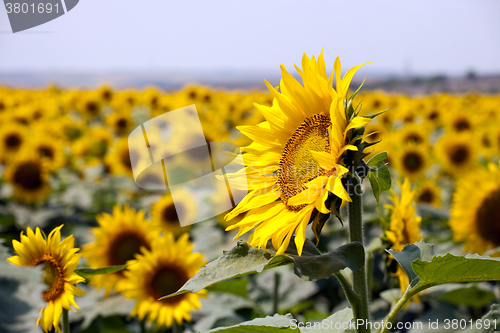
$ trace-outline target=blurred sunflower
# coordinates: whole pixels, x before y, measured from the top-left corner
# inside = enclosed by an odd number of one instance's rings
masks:
[[[176,292],[205,265],[202,254],[192,253],[193,245],[188,241],[189,235],[185,232],[176,242],[172,233],[168,232],[161,237],[155,239],[150,250],[144,250],[142,254],[137,255],[137,263],[129,268],[125,273],[127,280],[123,294],[127,297],[136,300],[132,315],[137,315],[139,320],[143,320],[147,316],[147,322],[156,322],[158,326],[172,327],[174,320],[180,325],[184,320],[191,321],[190,311],[199,308],[201,305],[198,298],[206,295],[206,291],[202,290],[196,293],[186,293],[161,300],[159,298]]]
[[[155,223],[145,220],[143,211],[136,211],[126,205],[122,208],[117,205],[113,207],[112,214],[102,213],[95,217],[100,226],[92,229],[95,239],[94,243],[83,245],[82,254],[88,261],[88,265],[92,268],[100,268],[117,265],[130,264],[137,254],[146,249],[150,249],[152,240],[158,236],[159,230]],[[99,288],[105,288],[105,294],[108,295],[112,290],[121,291],[125,282],[123,270],[111,274],[94,276],[89,283]]]
[[[428,144],[428,136],[431,129],[423,125],[408,124],[401,129],[397,133],[399,137],[398,142],[402,142],[404,144],[414,144],[418,145],[423,144]]]
[[[450,132],[455,132],[457,133],[462,132],[473,131],[475,128],[474,117],[469,113],[462,111],[457,112],[451,112],[446,114],[446,118],[445,123]]]
[[[21,148],[27,139],[28,132],[25,127],[14,123],[5,123],[0,129],[0,158],[2,163],[12,160],[14,156]]]
[[[59,325],[61,318],[63,308],[69,310],[74,311],[71,306],[80,310],[73,297],[85,294],[85,292],[75,286],[77,284],[86,280],[74,272],[79,262],[81,255],[76,253],[79,249],[74,247],[74,239],[72,235],[68,236],[62,242],[60,230],[63,226],[62,225],[53,229],[45,240],[44,236],[38,227],[34,233],[28,226],[26,236],[22,231],[20,241],[13,240],[13,247],[18,255],[8,258],[8,261],[19,266],[34,266],[43,265],[44,270],[43,281],[49,288],[42,293],[43,300],[47,303],[46,307],[42,309],[37,324],[41,323],[42,329],[46,332],[50,332],[53,327],[56,331],[61,332]]]
[[[108,127],[112,129],[115,134],[119,136],[126,135],[130,134],[131,130],[133,129],[134,123],[129,111],[122,110],[124,111],[114,112],[106,117],[106,123]]]
[[[391,159],[391,162],[393,162],[394,168],[404,177],[408,177],[414,179],[421,178],[424,176],[425,172],[430,164],[429,161],[429,149],[422,145],[412,144],[407,144],[400,147],[395,150]]]
[[[452,202],[451,215],[449,222],[450,228],[452,229],[455,241],[465,241],[464,250],[469,252],[481,254],[490,249],[500,247],[500,171],[498,166],[492,163],[486,168],[479,168],[469,173],[462,178],[458,179]]]
[[[63,141],[49,137],[37,136],[36,138],[29,141],[26,146],[23,150],[28,154],[34,155],[38,155],[45,163],[47,169],[51,171],[55,171],[62,167],[66,164],[66,157],[63,151],[65,144]]]
[[[105,128],[101,127],[93,127],[88,129],[86,133],[75,142],[73,143],[72,147],[72,151],[74,155],[81,157],[86,161],[90,161],[95,158],[102,159],[106,154],[113,141],[113,138],[109,132]]]
[[[418,203],[425,203],[436,207],[440,207],[442,203],[441,200],[441,190],[434,181],[424,181],[416,187],[415,200]]]
[[[151,212],[153,221],[159,223],[163,232],[170,232],[175,236],[177,236],[183,232],[187,232],[190,228],[190,226],[181,227],[177,211],[182,210],[181,214],[189,214],[189,220],[193,220],[196,215],[196,209],[195,211],[196,204],[189,195],[180,193],[176,197],[175,205],[170,193],[169,193],[152,206],[152,212]]]
[[[255,105],[267,120],[256,126],[239,126],[239,130],[255,142],[244,148],[243,159],[248,180],[239,173],[227,175],[229,182],[242,188],[248,188],[250,192],[225,218],[229,220],[240,214],[248,211],[247,215],[239,222],[230,226],[225,230],[240,229],[235,238],[257,227],[249,241],[252,246],[266,247],[267,241],[272,238],[272,243],[278,253],[283,253],[288,247],[292,234],[295,233],[295,242],[299,254],[301,254],[305,238],[306,229],[314,209],[325,214],[331,212],[324,204],[330,192],[342,200],[351,201],[350,197],[342,184],[341,178],[348,171],[342,164],[344,153],[348,150],[358,150],[354,146],[346,144],[346,136],[349,130],[366,125],[370,119],[357,116],[347,120],[344,105],[350,82],[354,74],[362,65],[357,66],[348,71],[342,80],[339,57],[334,64],[335,71],[328,78],[322,51],[316,60],[314,56],[310,59],[304,54],[302,61],[302,70],[296,67],[303,81],[303,86],[281,65],[281,93],[265,81],[274,98],[273,107]],[[337,90],[332,89],[335,77]]]
[[[76,106],[77,111],[85,117],[85,118],[90,119],[94,118],[100,115],[102,107],[102,102],[100,94],[96,92],[88,92],[86,93],[82,93],[79,95],[79,99]]]
[[[454,176],[461,174],[461,173],[469,171],[478,164],[477,157],[477,150],[476,143],[471,136],[466,133],[462,134],[456,134],[454,135],[448,134],[441,138],[436,145],[435,153],[444,171],[445,172]]]
[[[113,91],[111,87],[107,86],[103,86],[97,90],[97,94],[99,95],[101,100],[105,103],[109,103],[112,101],[114,92]]]
[[[411,189],[410,181],[406,178],[403,184],[398,182],[401,192],[399,197],[392,189],[390,199],[393,204],[385,205],[390,216],[388,228],[385,231],[385,235],[391,244],[390,248],[395,251],[400,251],[408,244],[412,244],[421,240],[420,229],[421,217],[416,216],[416,210],[415,206],[412,202],[415,196],[415,191]],[[393,275],[398,278],[401,290],[403,295],[409,284],[408,277],[400,265],[397,265],[397,270]]]
[[[132,147],[132,149],[129,149],[129,143],[127,137],[123,137],[114,143],[105,158],[105,163],[110,166],[110,170],[112,174],[117,175],[124,175],[132,177],[133,175],[133,169],[132,160],[136,161],[140,159],[145,154],[149,152],[140,150],[138,147]]]
[[[13,198],[24,203],[33,203],[42,201],[48,196],[51,191],[51,188],[48,182],[48,178],[49,176],[46,162],[39,157],[33,154],[25,154],[16,156],[15,160],[6,168],[5,177],[6,181],[13,186]]]

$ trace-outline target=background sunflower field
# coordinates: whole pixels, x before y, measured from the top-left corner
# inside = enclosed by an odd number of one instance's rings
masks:
[[[188,17],[185,5],[161,5],[147,20],[144,8],[137,9],[137,22],[131,14],[135,9],[122,4],[121,11],[106,3],[95,16],[96,24],[86,32],[79,28],[99,3],[82,3],[60,20],[14,36],[0,31],[0,261],[0,333],[67,331],[62,323],[69,309],[69,330],[82,333],[173,332],[217,332],[238,325],[228,332],[252,332],[256,326],[265,327],[261,332],[350,332],[354,330],[294,328],[291,323],[317,323],[350,306],[340,282],[334,277],[309,278],[301,269],[322,270],[295,264],[271,268],[241,261],[241,265],[252,268],[232,279],[219,279],[194,291],[159,300],[178,291],[204,268],[248,249],[254,229],[245,227],[246,210],[228,221],[225,213],[185,227],[179,223],[179,208],[194,216],[189,195],[174,200],[171,194],[142,188],[135,183],[133,159],[145,153],[129,145],[128,134],[148,120],[189,105],[196,106],[206,142],[229,142],[239,147],[262,149],[248,128],[266,122],[279,102],[278,92],[293,94],[293,76],[302,85],[307,61],[299,62],[304,52],[327,63],[324,71],[329,77],[337,54],[348,64],[375,61],[353,79],[348,94],[363,86],[352,102],[360,107],[359,118],[377,114],[364,128],[363,138],[367,143],[365,162],[377,155],[388,166],[390,183],[380,184],[365,178],[363,200],[365,249],[371,321],[382,321],[413,282],[393,255],[413,243],[425,241],[439,254],[489,256],[488,261],[500,257],[500,77],[497,15],[500,10],[497,2],[430,4],[432,11],[411,3],[400,9],[389,2],[381,3],[380,20],[373,18],[374,6],[360,3],[345,5],[320,3],[320,12],[301,2],[267,4],[257,1],[255,5],[222,3],[201,4]],[[494,332],[471,324],[481,319],[496,321],[500,330],[500,285],[496,281],[443,284],[426,290],[413,297],[396,318],[402,326],[393,332]],[[338,202],[340,220],[333,213],[306,230],[305,254],[334,252],[349,242],[347,199]],[[362,21],[360,28],[343,16],[358,11]],[[202,164],[196,153],[182,161],[188,166]],[[279,78],[279,64],[285,63],[291,74]],[[21,38],[40,50],[37,58],[31,53]],[[163,181],[164,174],[150,173],[150,181]],[[474,21],[469,30],[459,23],[468,17]],[[281,236],[290,223],[283,222],[276,234]],[[321,101],[321,90],[307,91]],[[54,60],[57,51],[66,57],[59,63]],[[361,39],[348,39],[349,28]],[[168,23],[159,12],[170,10]],[[445,324],[465,321],[465,327]]]

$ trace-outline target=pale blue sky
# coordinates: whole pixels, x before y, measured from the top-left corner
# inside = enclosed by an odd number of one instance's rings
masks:
[[[24,33],[11,34],[5,8],[0,8],[0,72],[34,72],[47,71],[70,72],[132,72],[181,70],[278,70],[279,64],[284,63],[288,67],[299,63],[303,52],[316,55],[325,44],[325,57],[330,69],[336,56],[340,56],[345,68],[367,61],[374,62],[367,71],[402,73],[409,67],[413,74],[432,74],[438,72],[461,75],[471,68],[481,73],[500,73],[500,1],[441,0],[397,1],[294,1],[271,0],[233,1],[93,0],[82,0],[72,11],[53,21],[31,29]]]

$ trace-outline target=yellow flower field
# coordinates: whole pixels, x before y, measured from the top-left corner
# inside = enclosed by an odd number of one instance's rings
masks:
[[[30,296],[23,295],[31,284],[0,271],[0,279],[14,280],[18,293],[1,286],[0,293],[25,306],[24,312],[35,314],[40,326],[18,311],[0,330],[9,331],[22,324],[26,332],[65,330],[64,323],[76,332],[137,332],[202,332],[276,314],[283,320],[293,317],[303,321],[320,321],[353,303],[345,284],[357,279],[356,270],[347,265],[323,278],[311,278],[306,269],[323,274],[324,264],[296,266],[310,256],[328,252],[354,241],[350,223],[355,202],[363,197],[364,229],[359,232],[364,241],[371,303],[368,316],[379,322],[413,285],[395,253],[420,240],[433,244],[437,253],[490,255],[494,259],[500,252],[500,96],[475,93],[414,96],[362,90],[353,96],[360,80],[351,81],[358,67],[341,70],[340,61],[327,65],[321,52],[317,57],[304,56],[296,77],[282,65],[280,87],[267,83],[269,91],[226,89],[191,85],[178,90],[166,91],[153,87],[142,90],[116,90],[108,86],[87,90],[70,90],[52,86],[41,90],[0,87],[0,241],[5,266],[12,269],[27,265],[40,284]],[[135,185],[134,161],[145,153],[129,146],[128,135],[147,121],[194,103],[207,143],[230,142],[242,148],[245,179],[241,171],[225,174],[226,180],[248,190],[246,197],[224,213],[191,225],[181,226],[181,214],[193,220],[204,207],[196,207],[189,195],[179,196]],[[417,318],[428,318],[430,308],[446,304],[463,318],[480,319],[498,297],[498,283],[477,282],[473,284],[425,290],[407,297],[413,301],[403,308]],[[261,253],[267,260],[288,257],[291,264],[253,275],[255,265],[236,257],[248,258],[248,253]],[[387,162],[392,190],[374,185]],[[353,195],[349,188],[355,177],[363,186],[363,195]],[[219,256],[235,259],[240,268],[216,264]],[[190,282],[210,275],[210,283],[187,287]],[[192,155],[183,162],[188,166],[201,165],[202,161]],[[27,302],[35,293],[45,307]],[[231,187],[221,185],[213,200]],[[162,184],[163,173],[149,175]],[[377,164],[370,158],[387,151]],[[283,331],[296,332],[286,324]],[[65,319],[68,310],[78,310]]]

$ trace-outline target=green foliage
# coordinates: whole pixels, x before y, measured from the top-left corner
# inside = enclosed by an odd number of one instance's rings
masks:
[[[212,285],[207,288],[208,291],[213,292],[217,291],[222,292],[230,293],[247,299],[247,288],[248,280],[245,278],[240,278],[238,279],[234,279],[227,281],[220,282]]]
[[[233,278],[256,272],[261,272],[266,269],[291,263],[294,261],[286,255],[274,255],[270,252],[266,250],[252,247],[245,242],[239,241],[237,245],[229,251],[225,251],[222,256],[209,263],[204,267],[193,277],[186,282],[179,291],[175,293],[162,298],[172,297],[189,291],[195,293],[215,283],[227,280]]]
[[[268,250],[255,248],[244,242],[239,241],[236,247],[226,252],[220,257],[206,265],[193,277],[184,284],[176,293],[164,296],[162,299],[189,292],[197,292],[215,283],[252,273],[259,272],[271,268],[293,263],[295,274],[305,280],[315,280],[327,278],[347,267],[354,271],[360,268],[364,261],[364,249],[360,243],[352,242],[326,254],[321,254],[310,240],[305,241],[302,256],[298,256],[296,247],[292,239],[289,247],[284,254],[276,255],[273,249]]]
[[[476,286],[472,286],[470,287],[460,288],[454,289],[440,296],[437,300],[443,301],[457,305],[471,306],[476,308],[480,308],[486,306],[492,302],[497,299],[492,292],[480,289]]]
[[[410,286],[415,287],[419,283],[420,279],[413,269],[412,264],[415,260],[419,259],[426,260],[430,260],[436,255],[433,249],[433,245],[420,241],[420,242],[413,244],[405,246],[402,251],[398,252],[390,249],[386,251],[391,254],[401,266],[409,278]]]
[[[410,283],[410,287],[386,317],[385,321],[392,322],[407,301],[420,292],[431,287],[443,284],[450,283],[490,281],[500,280],[500,259],[477,255],[459,256],[455,256],[449,253],[443,256],[439,256],[435,254],[432,245],[422,241],[411,245],[407,245],[401,252],[389,251],[397,260],[409,277]],[[466,297],[463,293],[460,297]],[[450,294],[452,297],[457,295]],[[383,333],[388,330],[382,330]],[[484,332],[480,330],[477,332]]]
[[[421,259],[415,260],[412,264],[412,268],[421,280],[415,288],[417,292],[439,284],[461,282],[468,282],[487,281],[500,280],[500,259],[488,257],[481,257],[476,255],[464,257],[447,254],[444,256],[436,256],[430,261],[425,261]]]
[[[206,333],[218,332],[237,333],[255,332],[268,333],[281,332],[279,333],[292,332],[300,333],[301,332],[298,328],[294,329],[290,328],[290,324],[293,323],[294,318],[291,314],[281,315],[276,314],[273,316],[267,316],[264,318],[259,318],[239,324],[234,326],[223,328],[219,328],[211,330]]]
[[[91,278],[92,276],[106,274],[112,273],[125,269],[129,265],[117,265],[115,266],[110,266],[102,268],[97,269],[87,268],[89,267],[77,268],[74,272],[83,277],[87,280]]]
[[[364,249],[360,242],[352,242],[344,245],[326,254],[321,254],[311,241],[306,239],[303,250],[302,256],[298,256],[296,248],[293,242],[285,252],[288,255],[294,260],[294,270],[295,274],[305,280],[311,281],[328,278],[334,274],[347,267],[354,271],[362,267],[364,260]]]
[[[381,152],[371,158],[367,163],[368,167],[371,168],[367,175],[371,185],[373,193],[377,201],[377,204],[379,204],[380,195],[391,188],[391,179],[390,172],[387,165],[384,161],[388,156],[387,152]]]
[[[335,328],[336,323],[338,327],[346,326],[345,323],[350,323],[353,317],[352,309],[346,308],[337,312],[313,326],[315,323],[308,322],[309,325],[301,323],[303,327],[299,327],[299,322],[293,318],[292,314],[280,315],[268,316],[264,318],[259,318],[230,327],[214,329],[206,333],[220,332],[231,333],[261,332],[262,333],[286,332],[307,333],[311,332],[320,333],[343,333],[347,330],[340,328]]]

